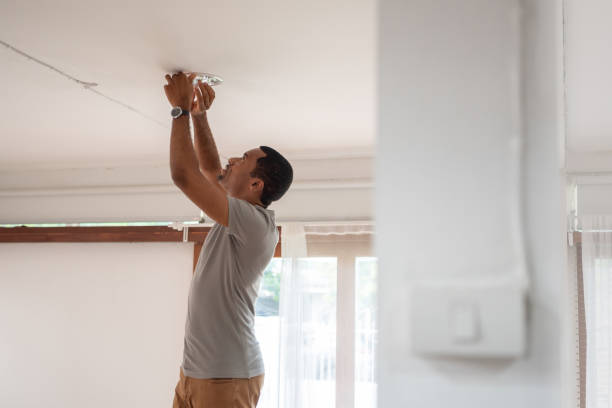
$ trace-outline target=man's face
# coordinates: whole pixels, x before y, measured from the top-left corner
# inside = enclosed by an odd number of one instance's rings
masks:
[[[241,158],[235,157],[229,158],[227,166],[223,169],[221,174],[218,178],[219,181],[228,192],[234,194],[238,194],[248,187],[252,178],[249,174],[255,169],[256,165],[257,159],[266,155],[260,148],[254,148],[244,153]]]

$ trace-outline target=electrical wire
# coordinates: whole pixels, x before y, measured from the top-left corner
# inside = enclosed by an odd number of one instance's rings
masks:
[[[105,98],[106,99],[142,116],[147,119],[156,123],[164,128],[169,129],[168,125],[156,119],[123,102],[109,96],[93,88],[97,87],[99,83],[92,82],[88,82],[80,80],[43,61],[32,56],[1,40],[0,43],[8,49],[30,60],[51,70],[76,83],[82,86],[87,90]]]

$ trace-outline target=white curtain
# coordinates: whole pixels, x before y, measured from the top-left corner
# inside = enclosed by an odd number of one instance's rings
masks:
[[[593,217],[581,217],[580,224],[582,231],[582,263],[584,290],[587,348],[586,369],[586,398],[587,408],[612,408],[612,322],[611,318],[612,298],[612,217],[607,216]]]
[[[282,254],[281,288],[279,309],[280,325],[280,349],[278,391],[279,397],[279,408],[332,408],[336,406],[354,406],[353,395],[337,397],[336,393],[344,387],[336,381],[354,382],[353,372],[344,373],[343,366],[354,367],[343,363],[349,358],[352,362],[355,355],[336,357],[337,341],[343,341],[344,336],[354,336],[354,329],[337,337],[337,317],[342,318],[344,299],[354,299],[338,293],[339,288],[343,291],[354,291],[355,284],[348,284],[339,277],[338,272],[344,268],[352,268],[345,275],[354,278],[355,257],[351,249],[357,246],[346,238],[373,233],[373,226],[367,224],[327,225],[310,225],[302,223],[283,223],[282,228],[281,248]],[[348,377],[344,380],[338,379],[338,375]],[[347,332],[341,324],[340,332]],[[356,315],[348,317],[354,321]],[[352,258],[352,263],[344,261]]]
[[[282,227],[281,251],[282,255],[281,289],[279,311],[281,340],[280,338],[279,397],[279,407],[292,407],[299,408],[303,407],[303,400],[307,398],[303,385],[305,374],[304,369],[301,336],[302,315],[300,289],[301,283],[299,265],[299,259],[307,257],[307,247],[304,227],[304,223],[284,223]]]

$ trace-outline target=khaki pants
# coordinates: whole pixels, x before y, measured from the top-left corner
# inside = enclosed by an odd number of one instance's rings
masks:
[[[260,392],[263,385],[264,375],[248,378],[227,378],[199,379],[185,376],[181,366],[180,371],[180,378],[175,389],[175,394],[173,404],[173,408],[255,408],[259,399]]]

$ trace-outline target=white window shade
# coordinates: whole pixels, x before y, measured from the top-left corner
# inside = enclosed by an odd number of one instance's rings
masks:
[[[584,176],[581,181],[577,186],[577,215],[582,218],[599,214],[612,214],[612,177],[608,176],[600,177],[589,177],[586,181]]]

